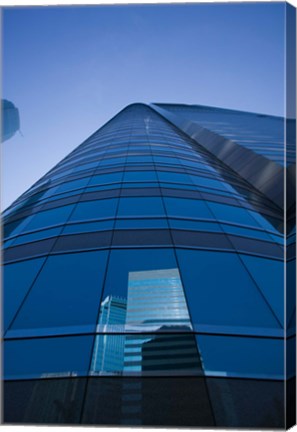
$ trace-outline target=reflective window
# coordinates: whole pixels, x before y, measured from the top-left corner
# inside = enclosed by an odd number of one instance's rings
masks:
[[[70,221],[77,221],[82,220],[82,221],[94,219],[101,219],[115,216],[117,201],[117,199],[106,199],[102,200],[83,202],[77,204],[76,208],[71,216]]]
[[[284,340],[280,339],[250,338],[244,337],[209,336],[199,335],[197,339],[206,375],[257,378],[268,378],[283,379],[284,375]]]
[[[238,257],[234,254],[221,252],[216,252],[181,250],[177,250],[180,268],[191,314],[192,314],[193,323],[214,326],[218,325],[223,326],[237,326],[246,327],[251,326],[261,328],[280,328],[278,321],[267,304],[258,288]]]
[[[74,207],[74,205],[65,206],[45,211],[39,213],[33,216],[32,220],[25,226],[24,231],[28,231],[45,227],[61,224],[66,222],[70,214]]]
[[[161,182],[165,182],[184,183],[188,183],[192,184],[192,182],[190,176],[186,174],[183,174],[171,172],[166,172],[158,171],[158,175],[160,183]]]
[[[248,270],[251,274],[254,280],[261,291],[264,297],[275,314],[282,325],[284,324],[284,265],[283,261],[272,260],[245,255],[241,255],[241,257]]]
[[[218,203],[208,202],[209,207],[213,212],[215,216],[218,220],[223,221],[234,223],[259,227],[259,224],[255,220],[250,214],[248,210],[242,208]]]
[[[103,301],[109,296],[121,298],[127,301],[129,290],[129,278],[133,277],[133,272],[144,272],[173,269],[177,269],[174,253],[171,249],[127,249],[125,250],[114,250],[111,252],[103,297]],[[159,301],[161,301],[162,296],[165,296],[163,300],[168,301],[169,290],[167,293],[160,295]],[[153,302],[158,300],[158,296],[153,295],[152,298],[155,297]],[[181,288],[177,286],[176,290],[181,294]],[[166,287],[165,280],[162,286]],[[147,301],[144,295],[143,302]],[[148,289],[147,295],[149,295],[149,291]]]
[[[102,175],[98,175],[91,178],[89,183],[88,186],[104,184],[109,183],[113,183],[120,182],[122,179],[122,172],[117,172],[119,173],[108,174]]]
[[[200,200],[183,199],[173,198],[164,198],[164,201],[166,208],[168,216],[175,216],[186,217],[196,219],[200,218],[213,219],[213,217],[204,202]]]
[[[168,228],[168,226],[167,219],[163,218],[165,219],[118,219],[116,222],[115,229],[122,229],[141,228]]]
[[[12,328],[15,329],[33,329],[42,328],[46,329],[56,327],[67,327],[67,331],[72,331],[83,329],[83,326],[95,325],[101,293],[106,264],[107,254],[106,250],[101,252],[96,252],[76,253],[49,257],[16,319]],[[64,329],[56,329],[61,332]],[[75,327],[73,329],[69,328],[71,326]]]
[[[44,262],[44,258],[40,258],[38,259],[30,260],[4,266],[4,284],[3,297],[4,325],[4,331],[7,329],[17,310],[31,286],[35,278],[36,278],[41,267]]]
[[[164,215],[164,211],[162,201],[162,199],[157,197],[152,198],[148,197],[144,198],[138,197],[136,198],[121,198],[120,201],[118,211],[118,217],[127,216],[146,216],[153,215],[160,216]]]
[[[198,375],[202,373],[202,366],[194,334],[190,333],[170,333],[164,334],[161,327],[159,332],[152,334],[116,335],[97,335],[95,341],[90,373],[93,375],[112,374],[117,375],[121,374],[126,375],[153,375],[158,374],[164,376],[164,374],[176,376],[181,375]]]
[[[125,172],[123,179],[123,182],[128,182],[130,181],[135,182],[140,181],[138,182],[150,181],[152,182],[157,181],[157,177],[155,172],[153,171],[134,171],[136,172],[131,171],[129,172]]]
[[[19,244],[27,243],[47,238],[56,236],[60,234],[62,228],[61,227],[57,228],[47,229],[36,232],[30,234],[22,235],[16,238],[13,244],[15,246]]]
[[[77,337],[70,337],[27,339],[5,342],[4,351],[4,375],[6,379],[37,378],[70,377],[72,376],[86,375],[88,370],[93,339],[91,336],[81,336]]]
[[[85,186],[86,186],[89,181],[89,177],[86,177],[84,178],[70,182],[67,182],[60,186],[59,186],[55,192],[55,194],[56,194],[68,191],[75,189],[79,189],[84,187]]]
[[[114,222],[113,220],[105,220],[107,221],[93,222],[88,223],[70,224],[66,225],[63,230],[63,235],[66,234],[78,233],[89,232],[94,232],[106,230],[110,230],[113,228]]]

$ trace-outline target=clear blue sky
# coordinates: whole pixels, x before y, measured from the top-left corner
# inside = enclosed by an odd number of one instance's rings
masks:
[[[2,209],[8,205],[79,144],[125,106],[133,102],[155,102],[203,104],[279,115],[283,115],[284,99],[284,3],[245,3],[168,5],[55,7],[3,8],[3,97],[9,99],[19,108],[23,137],[19,134],[2,144],[3,179]]]

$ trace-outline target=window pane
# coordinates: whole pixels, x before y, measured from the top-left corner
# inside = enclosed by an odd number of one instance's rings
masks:
[[[7,329],[17,310],[31,286],[39,271],[45,259],[41,258],[40,259],[30,260],[14,264],[6,265],[4,268],[4,281],[3,300],[4,322],[4,331]]]
[[[120,201],[118,211],[118,217],[127,216],[146,216],[153,215],[160,216],[164,215],[164,211],[162,202],[161,198],[156,197],[152,198],[148,197],[144,198],[136,197],[138,198],[121,198]]]
[[[172,216],[177,216],[198,219],[200,218],[213,219],[213,217],[204,202],[200,200],[183,199],[171,198],[165,198],[164,200],[167,211],[169,217]]]
[[[94,201],[84,202],[77,204],[75,210],[71,216],[70,221],[89,220],[94,219],[94,220],[103,218],[114,217],[116,211],[117,199],[107,199],[105,200],[100,200]]]
[[[5,379],[35,378],[43,378],[59,376],[60,377],[66,377],[81,375],[86,375],[88,370],[93,339],[94,338],[90,336],[71,337],[27,339],[12,341],[6,341],[4,345],[4,375]]]
[[[167,331],[177,331],[177,327],[190,329],[191,324],[182,286],[173,251],[168,249],[144,249],[138,250],[115,250],[111,252],[107,277],[100,310],[99,327],[107,326],[113,331],[118,331],[124,328],[126,329],[151,328],[155,330],[162,328]]]
[[[33,216],[32,220],[26,225],[23,231],[29,231],[54,225],[65,223],[74,207],[73,205],[65,206],[41,212]]]
[[[220,252],[216,252],[181,250],[177,250],[180,268],[192,318],[195,325],[200,324],[214,326],[229,326],[269,328],[280,328],[280,325],[252,279],[240,260],[235,254]]]
[[[206,375],[227,376],[257,378],[283,379],[284,375],[284,339],[247,338],[218,336],[206,336],[197,336],[197,340],[199,348],[203,361],[204,368]]]
[[[83,330],[83,326],[95,326],[99,305],[107,255],[106,251],[100,252],[90,252],[65,255],[60,255],[49,257],[34,285],[19,314],[13,325],[13,330],[26,329],[32,329],[33,334],[39,328],[43,328],[45,332],[47,328],[53,328],[54,331],[61,332],[66,326],[68,331]],[[68,327],[73,325],[73,329]]]

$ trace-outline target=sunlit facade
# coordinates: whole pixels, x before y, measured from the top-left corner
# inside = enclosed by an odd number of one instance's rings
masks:
[[[285,170],[295,163],[294,145],[289,160],[284,160],[284,119],[280,118],[200,106],[153,104],[133,104],[124,109],[71,153],[18,199],[4,214],[5,227],[4,236],[4,332],[4,422],[9,423],[44,423],[175,426],[281,428],[293,421],[285,410],[285,395],[292,391],[296,364],[286,362],[284,352],[295,344],[295,301],[285,303],[285,268],[294,273],[294,223],[289,222],[284,230],[284,196],[272,179],[284,177]],[[287,235],[287,268],[284,267],[285,232]]]

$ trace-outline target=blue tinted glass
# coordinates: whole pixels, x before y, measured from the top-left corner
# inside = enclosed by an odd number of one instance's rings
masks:
[[[115,229],[119,229],[140,228],[168,228],[168,226],[167,219],[163,218],[165,219],[121,219],[123,220],[118,219],[116,222]]]
[[[244,227],[240,227],[224,224],[221,225],[226,233],[234,234],[239,236],[255,238],[264,239],[262,240],[270,241],[272,240],[270,236],[267,233],[260,230],[243,228]]]
[[[16,319],[12,328],[15,329],[53,328],[74,326],[78,327],[90,325],[95,325],[100,299],[105,268],[106,264],[107,252],[89,252],[55,256],[49,257]]]
[[[7,265],[4,268],[4,282],[3,299],[4,321],[4,330],[6,330],[25,296],[30,288],[40,269],[44,261],[43,257],[38,259],[30,260],[18,263]]]
[[[186,174],[182,174],[170,172],[166,172],[158,171],[158,175],[160,183],[161,182],[168,182],[183,183],[187,183],[191,184],[193,183],[191,180],[190,176]]]
[[[113,224],[114,224],[113,220],[106,220],[108,221],[93,222],[89,223],[71,224],[66,225],[63,230],[63,234],[79,233],[88,232],[95,232],[105,230],[110,230],[113,228]]]
[[[127,182],[131,181],[134,182],[141,181],[139,182],[146,181],[157,181],[156,173],[153,171],[136,171],[134,172],[125,172],[123,179],[123,182]]]
[[[128,156],[127,159],[127,164],[132,163],[138,163],[138,164],[143,162],[144,163],[153,163],[153,159],[152,156],[142,156],[138,155],[140,156]]]
[[[197,340],[200,352],[203,360],[204,370],[207,375],[258,378],[272,378],[283,379],[284,375],[284,340],[257,338],[248,338],[217,336],[197,336]]]
[[[214,232],[222,232],[222,230],[218,223],[214,222],[207,222],[195,221],[187,220],[173,219],[169,219],[169,223],[170,227],[176,229],[189,230]]]
[[[122,176],[123,176],[122,172],[118,172],[118,173],[109,174],[99,175],[92,177],[88,185],[88,186],[105,184],[119,182],[122,180]]]
[[[119,203],[118,214],[119,217],[124,216],[146,216],[153,215],[160,216],[164,215],[164,211],[162,202],[161,198],[156,197],[154,198],[148,197],[144,198],[138,197],[136,198],[121,198]]]
[[[222,182],[205,177],[192,175],[190,176],[194,184],[195,184],[198,186],[208,187],[211,188],[223,190],[227,190]]]
[[[111,165],[124,164],[126,158],[124,157],[114,157],[112,158],[107,158],[101,161],[100,163],[100,167],[103,166],[107,165]]]
[[[99,219],[111,217],[114,217],[116,211],[117,199],[107,199],[105,200],[101,200],[85,202],[80,203],[76,206],[75,210],[71,216],[70,221],[88,220],[95,219]]]
[[[164,198],[164,200],[168,216],[177,216],[190,218],[197,219],[201,218],[202,219],[206,218],[207,219],[214,219],[204,202],[200,200],[195,200],[179,198]]]
[[[276,228],[265,218],[260,214],[256,212],[252,211],[250,211],[251,216],[257,221],[260,226],[267,230],[276,232],[277,235],[278,233],[278,232]]]
[[[79,337],[72,337],[48,338],[8,341],[5,343],[4,356],[4,374],[6,378],[11,379],[40,377],[44,378],[58,376],[62,377],[66,376],[86,375],[88,370],[90,359],[93,337],[89,336]]]
[[[49,226],[61,224],[66,222],[71,212],[74,207],[72,204],[67,206],[61,207],[39,213],[33,216],[32,220],[25,226],[24,231],[28,231],[41,228],[47,227]]]
[[[282,325],[284,324],[284,263],[281,261],[272,260],[250,256],[240,255],[243,261],[261,291]]]
[[[193,251],[186,250],[177,250],[179,263],[185,289],[189,304],[189,307],[192,315],[193,323],[206,325],[237,326],[245,327],[252,326],[261,328],[262,327],[280,328],[280,326],[251,277],[240,260],[235,254],[219,252]]]
[[[106,190],[112,190],[117,189],[121,187],[121,184],[119,183],[112,183],[114,184],[106,185],[99,185],[91,187],[87,187],[84,191],[84,193],[91,192]]]
[[[4,225],[4,238],[8,238],[8,237],[16,235],[22,232],[23,228],[28,224],[31,219],[32,221],[32,216],[28,216],[30,217],[20,219],[14,222],[10,223]]]
[[[18,244],[21,244],[43,239],[56,236],[60,234],[62,228],[60,226],[59,228],[55,228],[44,230],[29,234],[20,236],[16,238],[14,242],[14,246]]]
[[[98,164],[98,162],[91,162],[93,163],[89,163],[82,165],[78,166],[80,167],[75,167],[75,170],[74,171],[76,172],[84,170],[87,170],[91,168],[96,167]]]
[[[127,298],[128,281],[129,273],[130,272],[163,269],[167,269],[176,268],[176,262],[173,251],[168,249],[132,249],[128,250],[114,250],[111,252],[105,288],[103,298],[109,295],[112,295]]]
[[[81,179],[65,183],[57,188],[56,192],[55,192],[56,194],[75,189],[84,188],[82,187],[86,186],[89,181],[89,177],[86,177]]]
[[[259,227],[259,224],[253,219],[248,210],[238,207],[210,202],[208,204],[217,219],[217,220],[235,223],[252,226]]]
[[[138,334],[132,335],[100,335],[96,336],[91,366],[91,374],[124,374],[155,375],[156,373],[176,376],[181,375],[193,375],[201,373],[201,362],[197,348],[195,336],[192,334],[177,334],[173,333],[161,334]]]
[[[132,182],[122,183],[122,188],[125,189],[134,188],[138,188],[139,190],[139,194],[141,197],[141,189],[144,188],[159,188],[159,183],[157,182],[146,182],[148,181],[141,183],[141,186],[139,182]]]
[[[170,157],[165,157],[155,156],[154,159],[155,163],[163,163],[175,165],[181,165],[181,163],[179,159],[178,158]]]

